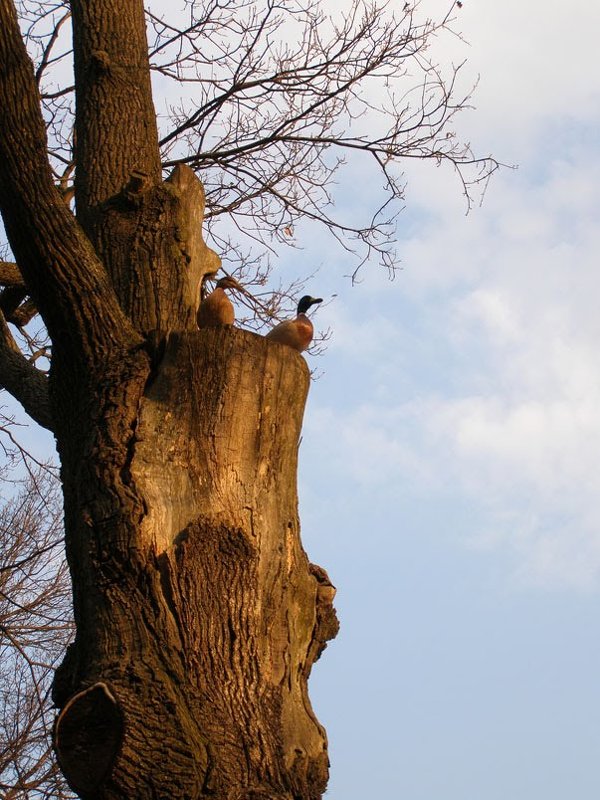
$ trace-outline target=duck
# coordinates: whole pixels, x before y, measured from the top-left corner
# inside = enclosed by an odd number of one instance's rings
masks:
[[[233,325],[235,318],[234,308],[226,293],[225,289],[234,289],[242,291],[240,284],[231,276],[226,276],[218,280],[215,288],[212,292],[202,299],[197,312],[197,323],[199,328],[206,328]]]
[[[300,300],[297,307],[297,315],[294,319],[284,321],[274,327],[266,336],[269,340],[278,342],[286,345],[300,352],[306,350],[313,338],[313,325],[306,313],[311,306],[322,302],[322,298],[314,298],[308,295],[304,295]]]

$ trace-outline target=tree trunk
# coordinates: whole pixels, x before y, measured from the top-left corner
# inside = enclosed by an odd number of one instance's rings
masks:
[[[139,350],[118,359],[119,383],[113,374],[99,386],[100,405],[90,414],[103,434],[99,442],[72,418],[62,451],[70,556],[76,590],[77,639],[56,679],[55,699],[63,710],[54,732],[59,761],[72,786],[84,798],[228,798],[297,798],[317,800],[325,789],[328,771],[325,733],[312,712],[306,686],[312,664],[337,626],[331,603],[334,591],[324,572],[310,565],[300,544],[296,488],[297,451],[309,377],[305,360],[290,349],[240,330],[216,329],[170,335],[156,345],[151,361]]]
[[[141,0],[72,0],[77,106],[76,221],[54,185],[34,74],[23,43],[13,0],[0,0],[0,209],[19,269],[53,339],[50,381],[35,388],[45,401],[31,404],[57,437],[65,504],[65,541],[73,582],[76,637],[55,677],[54,697],[60,712],[54,730],[55,750],[68,781],[84,800],[318,800],[326,786],[328,765],[325,733],[312,712],[306,689],[310,668],[338,627],[332,605],[334,591],[324,571],[309,564],[300,544],[296,489],[297,448],[310,376],[301,355],[254,334],[233,329],[197,331],[195,318],[200,280],[219,266],[219,259],[202,240],[204,193],[193,171],[183,166],[161,181]]]

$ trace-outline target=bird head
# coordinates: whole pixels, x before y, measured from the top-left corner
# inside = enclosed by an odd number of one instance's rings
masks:
[[[299,314],[305,313],[312,305],[317,304],[322,302],[322,298],[314,298],[305,294],[300,300],[298,304],[297,311],[298,315]]]
[[[225,276],[218,280],[216,286],[217,288],[228,289],[234,289],[242,291],[242,287],[241,286],[236,279],[231,276]]]

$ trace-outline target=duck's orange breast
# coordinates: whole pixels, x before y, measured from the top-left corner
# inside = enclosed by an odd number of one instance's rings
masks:
[[[304,351],[309,345],[312,340],[313,334],[313,325],[306,315],[300,313],[295,319],[282,322],[270,331],[267,335],[269,339],[286,345],[300,352]]]
[[[216,327],[226,325],[233,325],[235,318],[235,314],[233,306],[226,294],[225,290],[221,288],[217,288],[201,302],[197,315],[197,323],[199,328]]]

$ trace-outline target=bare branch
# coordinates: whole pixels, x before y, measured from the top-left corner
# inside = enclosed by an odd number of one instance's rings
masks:
[[[58,40],[62,26],[71,17],[71,13],[65,13],[56,23],[47,43],[44,48],[41,60],[36,70],[35,75],[36,81],[39,85],[45,70],[51,63],[55,62],[64,56],[64,54],[55,58],[51,57],[52,51]]]
[[[120,308],[105,271],[55,186],[46,155],[46,138],[32,66],[22,41],[14,7],[10,0],[0,0],[0,61],[6,68],[0,72],[0,173],[0,208],[13,252],[52,337],[62,339],[75,362],[97,358],[99,341],[106,347],[137,338]],[[98,313],[94,319],[82,312],[93,297]]]
[[[20,402],[25,410],[38,424],[49,430],[53,430],[53,425],[48,392],[48,378],[42,373],[22,355],[9,330],[3,315],[0,312],[0,386],[4,388]]]
[[[284,2],[245,2],[233,10],[226,4],[190,5],[191,23],[178,28],[171,14],[168,21],[154,14],[148,19],[156,35],[151,51],[155,71],[164,79],[195,85],[189,99],[170,109],[170,125],[161,138],[167,166],[185,162],[199,171],[206,186],[210,235],[227,240],[221,229],[235,224],[243,236],[271,249],[273,243],[293,245],[292,239],[280,232],[294,228],[303,218],[325,227],[347,251],[354,253],[359,264],[375,257],[392,272],[397,262],[395,251],[395,218],[404,206],[406,184],[401,169],[403,159],[421,159],[452,166],[470,207],[473,192],[500,166],[495,159],[474,157],[468,144],[461,143],[452,128],[455,115],[469,105],[470,93],[457,91],[461,65],[443,71],[428,55],[432,40],[442,34],[457,35],[452,27],[451,9],[437,21],[422,16],[418,3],[401,5],[399,11],[389,4],[354,2],[338,17],[327,18],[317,1]],[[365,168],[382,179],[382,200],[352,221],[335,210],[331,192],[343,170],[356,172]]]
[[[396,4],[353,0],[342,13],[327,13],[318,0],[245,0],[235,3],[187,2],[184,11],[159,12],[147,3],[146,16],[151,38],[149,56],[159,86],[175,81],[182,101],[159,116],[164,167],[187,163],[199,173],[206,187],[208,232],[215,242],[248,264],[241,277],[252,284],[256,254],[299,243],[285,231],[295,230],[304,219],[324,228],[355,259],[351,274],[365,262],[377,260],[392,273],[399,262],[396,252],[396,218],[405,206],[406,181],[401,168],[405,159],[431,160],[435,165],[447,164],[455,172],[468,209],[499,164],[494,158],[474,156],[468,143],[461,142],[455,131],[455,116],[469,106],[471,91],[459,90],[461,64],[443,69],[431,58],[433,40],[442,36],[462,38],[453,26],[454,2],[436,20],[425,15],[419,2]],[[71,165],[71,75],[58,86],[49,54],[62,40],[61,53],[67,53],[69,40],[61,36],[67,4],[59,1],[45,19],[30,12],[28,34],[34,42],[47,87],[43,91],[51,154],[58,164]],[[336,187],[352,174],[369,174],[369,186],[381,185],[379,194],[372,192],[362,211],[341,211],[334,202]]]
[[[0,352],[0,387],[5,389],[18,401],[33,420],[43,427],[51,431],[54,430],[48,395],[48,380],[46,376],[35,368],[22,356],[9,349],[1,347]]]
[[[69,607],[69,583],[62,553],[61,513],[56,481],[46,472],[37,471],[23,481],[18,494],[0,505],[0,674],[2,689],[0,695],[0,785],[4,798],[54,797],[58,800],[72,796],[64,784],[52,753],[49,734],[52,712],[49,691],[55,666],[73,633]]]

